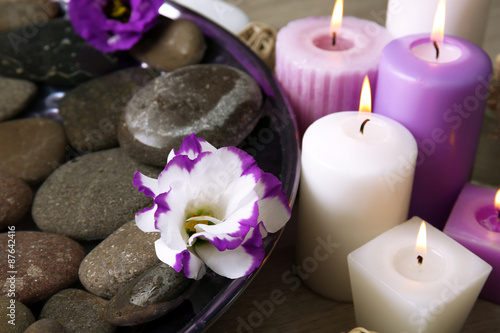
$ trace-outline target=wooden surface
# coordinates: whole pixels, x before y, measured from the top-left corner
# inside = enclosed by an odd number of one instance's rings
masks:
[[[206,333],[236,332],[240,333],[263,332],[323,332],[334,333],[347,332],[356,326],[352,303],[339,303],[322,297],[310,291],[293,273],[295,265],[294,261],[297,212],[295,208],[292,217],[275,249],[257,276],[243,293],[219,319],[208,329]],[[233,0],[232,3],[237,5],[247,13],[252,21],[265,22],[278,29],[290,21],[313,15],[330,15],[334,0]],[[499,130],[500,125],[496,111],[487,110],[473,176],[474,182],[500,187],[500,147]],[[500,332],[500,306],[478,299],[463,329],[463,333]],[[493,59],[500,51],[500,0],[492,0],[489,19],[483,47]],[[350,16],[355,16],[376,21],[376,17],[386,9],[387,0],[346,0],[344,14]]]

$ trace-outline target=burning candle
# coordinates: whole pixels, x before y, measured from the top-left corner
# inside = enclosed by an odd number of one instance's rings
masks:
[[[276,77],[287,94],[297,118],[301,135],[311,123],[325,115],[339,111],[356,110],[360,95],[360,87],[365,75],[369,76],[371,82],[376,82],[378,63],[382,48],[392,39],[386,29],[374,22],[351,17],[342,17],[343,4],[342,0],[337,0],[331,17],[311,17],[291,22],[279,31],[276,44]]]
[[[348,261],[354,301],[354,307],[357,325],[367,327],[373,330],[386,333],[459,333],[474,304],[481,289],[491,270],[491,266],[461,245],[431,225],[425,223],[417,216],[404,223],[397,226],[377,237],[349,254]],[[416,248],[410,245],[415,242],[416,234],[419,240],[425,239],[424,243]]]
[[[432,24],[432,14],[439,0],[413,1],[415,0],[389,0],[387,10],[387,19],[386,26],[388,30],[394,37],[398,38],[409,35],[430,32]],[[450,7],[450,10],[447,16],[447,21],[445,29],[445,34],[456,36],[470,41],[478,45],[482,45],[488,19],[488,12],[491,0],[455,0]]]
[[[476,185],[468,183],[464,187],[445,226],[444,232],[480,257],[493,267],[492,272],[485,285],[481,293],[480,297],[496,303],[500,305],[500,212],[500,190]]]
[[[424,35],[407,36],[393,41],[383,50],[379,67],[378,84],[375,99],[374,112],[395,119],[409,129],[416,139],[419,149],[409,216],[420,216],[441,230],[445,223],[460,191],[469,178],[472,168],[478,143],[486,101],[488,97],[489,80],[492,70],[491,59],[482,49],[470,42],[456,37],[444,36],[442,28],[444,24],[443,19],[437,19],[431,38]],[[444,10],[439,11],[444,15]]]
[[[303,139],[301,178],[299,201],[299,226],[297,252],[300,276],[311,289],[324,296],[341,301],[352,301],[347,263],[347,255],[356,248],[385,231],[405,220],[407,216],[417,148],[415,140],[409,131],[397,122],[383,116],[370,113],[371,101],[367,77],[360,100],[360,112],[338,112],[323,117],[316,121],[306,130]]]

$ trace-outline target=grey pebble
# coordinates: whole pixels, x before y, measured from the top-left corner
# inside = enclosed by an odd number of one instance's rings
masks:
[[[56,294],[49,299],[44,306],[40,314],[40,319],[50,318],[58,321],[63,326],[67,333],[111,333],[115,331],[116,327],[107,322],[103,318],[103,311],[108,301],[85,291],[77,289],[65,289]]]
[[[88,254],[82,262],[79,269],[79,277],[81,282],[86,289],[96,295],[108,299],[114,296],[118,291],[122,287],[134,278],[159,262],[155,251],[154,242],[160,237],[160,233],[146,233],[142,231],[136,226],[135,221],[131,221],[121,227],[103,241]]]
[[[58,7],[54,2],[47,0],[42,0],[34,1],[27,0],[23,1],[0,1],[0,32],[9,31],[9,30],[25,26],[41,26],[54,17],[58,12]],[[34,28],[26,28],[25,31],[28,32]]]
[[[85,251],[79,243],[64,236],[34,231],[16,231],[12,233],[0,233],[0,247],[6,251],[0,251],[0,262],[8,263],[8,254],[14,256],[14,263],[6,269],[0,271],[0,285],[2,294],[7,296],[12,287],[12,274],[8,271],[15,271],[14,289],[16,299],[27,305],[46,299],[55,293],[76,282],[78,278],[78,268],[85,255]],[[13,250],[11,254],[8,250]]]
[[[35,320],[35,318],[30,309],[20,302],[4,296],[0,296],[0,332],[5,333],[23,333],[27,327],[31,325]]]
[[[70,21],[62,18],[55,18],[43,24],[31,25],[0,33],[0,75],[16,78],[22,78],[32,81],[41,82],[54,85],[75,86],[88,80],[128,66],[132,63],[131,57],[126,57],[125,53],[119,55],[103,53],[94,48],[75,32]]]
[[[30,211],[33,198],[33,191],[25,182],[18,178],[3,174],[0,174],[0,230],[6,228],[7,226],[15,224]]]
[[[165,166],[167,156],[171,149],[176,149],[181,145],[183,138],[193,133],[209,142],[216,147],[234,146],[240,143],[252,130],[261,115],[262,94],[258,85],[248,74],[229,66],[213,65],[193,65],[184,67],[157,78],[136,93],[126,106],[118,132],[119,145],[132,157],[144,163],[159,166]]]
[[[41,118],[25,118],[27,119],[12,120],[0,123],[0,173],[8,174],[22,179],[30,184],[40,183],[48,177],[64,160],[66,156],[66,152],[67,140],[61,124],[53,120]]]
[[[172,268],[164,263],[160,263],[136,278],[118,292],[108,303],[105,310],[105,317],[107,321],[115,325],[124,326],[128,326],[140,324],[151,321],[164,315],[178,306],[189,296],[193,288],[196,284],[193,280],[186,278],[182,272],[178,273]]]
[[[36,85],[29,81],[17,79],[6,78],[0,77],[0,122],[14,117],[24,110],[35,95],[37,91]]]
[[[68,162],[61,166],[44,182],[35,195],[32,211],[32,215],[36,224],[41,230],[61,234],[79,240],[85,240],[104,239],[120,227],[134,218],[135,214],[152,203],[151,199],[138,192],[133,185],[133,178],[136,170],[151,177],[157,177],[162,169],[142,164],[131,158],[120,148],[115,148],[84,155]]]
[[[145,85],[156,76],[156,72],[139,67],[134,67],[115,72],[86,82],[67,92],[63,98],[58,102],[59,113],[70,144],[79,152],[89,152],[118,147],[117,127],[123,108],[132,96],[134,92]]]
[[[66,333],[66,330],[64,328],[57,320],[49,318],[44,318],[46,319],[41,319],[36,321],[27,328],[24,332],[25,333]]]
[[[173,21],[164,19],[158,22],[156,26],[147,32],[141,39],[131,50],[131,54],[140,61],[146,63],[150,66],[159,70],[167,71],[171,71],[181,67],[199,63],[202,59],[205,53],[206,45],[203,34],[196,24],[190,21],[181,19]]]

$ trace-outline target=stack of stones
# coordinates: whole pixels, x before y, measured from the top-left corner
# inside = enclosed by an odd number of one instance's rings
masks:
[[[177,149],[184,137],[194,132],[216,146],[233,146],[239,144],[251,131],[261,115],[262,96],[259,85],[246,73],[228,66],[203,63],[206,41],[198,27],[189,21],[162,21],[126,54],[104,54],[92,48],[74,32],[70,22],[61,17],[58,6],[47,0],[0,1],[0,298],[0,332],[114,332],[117,326],[139,325],[163,315],[183,302],[196,285],[157,259],[153,246],[160,233],[144,233],[135,226],[134,214],[153,203],[131,184],[135,170],[154,178],[160,173],[172,148]],[[61,87],[66,93],[53,94],[58,117],[30,117],[41,96],[46,96],[47,87]],[[140,61],[150,66],[139,66]],[[14,312],[14,323],[9,317]]]

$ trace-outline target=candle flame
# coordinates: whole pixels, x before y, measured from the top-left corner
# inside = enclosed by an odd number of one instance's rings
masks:
[[[416,243],[415,250],[418,253],[425,255],[427,250],[426,239],[426,226],[425,221],[422,221],[419,230]]]
[[[343,0],[336,0],[332,14],[330,28],[330,33],[333,37],[334,34],[339,35],[339,33],[341,29],[343,13]]]
[[[442,43],[444,39],[445,18],[446,8],[446,4],[445,0],[440,0],[437,7],[434,19],[434,21],[431,35],[431,39],[433,42]]]
[[[495,199],[495,201],[494,206],[497,211],[500,211],[500,189],[499,189],[496,194]]]
[[[368,76],[366,75],[363,82],[360,99],[359,110],[361,112],[366,112],[370,113],[371,111],[371,90]]]

